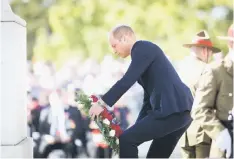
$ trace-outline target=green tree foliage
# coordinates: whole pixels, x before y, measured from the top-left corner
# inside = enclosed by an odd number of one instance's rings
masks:
[[[31,59],[33,55],[33,50],[36,42],[37,36],[37,31],[42,27],[46,27],[48,24],[47,16],[47,12],[48,8],[43,5],[43,0],[13,0],[11,4],[12,10],[18,15],[25,20],[26,20],[27,24],[27,48],[28,58]]]
[[[233,16],[233,2],[229,0],[156,0],[67,0],[59,0],[55,1],[41,0],[30,0],[24,3],[18,0],[12,2],[12,7],[15,12],[27,21],[28,25],[28,40],[29,50],[38,59],[42,59],[53,60],[61,63],[67,59],[77,56],[85,58],[90,57],[100,60],[106,54],[111,52],[107,38],[108,32],[114,25],[122,23],[131,25],[134,29],[139,39],[145,39],[150,40],[160,45],[167,55],[174,59],[180,59],[188,53],[188,49],[183,48],[181,44],[190,42],[195,33],[203,29],[208,30],[213,41],[226,52],[227,50],[225,42],[221,42],[215,37],[218,35],[226,35],[228,26],[232,23]]]

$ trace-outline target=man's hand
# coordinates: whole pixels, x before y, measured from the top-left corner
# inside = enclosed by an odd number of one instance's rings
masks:
[[[103,110],[104,110],[102,106],[101,106],[97,103],[92,103],[92,106],[89,111],[89,115],[91,116],[92,120],[94,120],[94,118],[100,115]]]
[[[225,152],[226,152],[226,157],[229,158],[231,154],[232,150],[231,141],[231,137],[228,131],[228,129],[224,129],[219,135],[215,141],[216,146],[221,150]]]

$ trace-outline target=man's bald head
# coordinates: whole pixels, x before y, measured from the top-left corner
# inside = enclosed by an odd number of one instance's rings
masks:
[[[130,26],[124,25],[119,25],[115,27],[111,30],[111,33],[115,39],[116,39],[120,40],[123,36],[127,36],[134,37],[135,35],[133,30]]]

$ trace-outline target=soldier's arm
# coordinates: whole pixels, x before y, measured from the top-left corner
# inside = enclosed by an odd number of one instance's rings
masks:
[[[215,140],[221,131],[225,129],[218,118],[216,117],[215,110],[215,106],[216,96],[219,89],[217,78],[211,68],[207,67],[209,68],[206,68],[201,77],[199,81],[197,90],[196,90],[192,111],[192,118],[200,123],[201,126],[207,134],[211,139]]]

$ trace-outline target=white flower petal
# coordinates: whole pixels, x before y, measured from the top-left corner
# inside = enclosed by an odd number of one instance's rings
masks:
[[[93,102],[93,100],[90,96],[89,99],[88,97],[89,101]]]
[[[104,124],[109,125],[110,125],[110,121],[108,119],[104,119],[103,122]]]
[[[109,133],[109,136],[114,137],[115,135],[115,130],[111,130]]]

